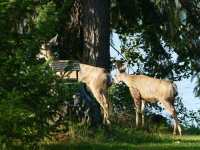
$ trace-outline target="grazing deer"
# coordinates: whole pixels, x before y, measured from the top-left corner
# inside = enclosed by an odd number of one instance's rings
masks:
[[[156,102],[160,102],[164,107],[167,112],[171,114],[175,121],[174,123],[174,127],[173,134],[176,134],[177,128],[179,133],[182,136],[181,129],[174,106],[174,101],[177,94],[177,89],[175,84],[167,80],[161,80],[150,77],[143,75],[130,75],[124,72],[123,73],[124,69],[119,70],[122,72],[117,73],[115,82],[123,81],[129,88],[131,94],[134,100],[134,102],[136,109],[136,125],[138,128],[139,122],[139,114],[141,111],[142,115],[142,126],[144,126],[144,112],[145,102],[152,102],[150,103]],[[121,68],[121,66],[117,66],[119,67]]]
[[[102,108],[103,109],[103,113],[104,123],[110,124],[109,117],[111,105],[108,99],[108,95],[107,90],[108,92],[108,86],[110,81],[109,79],[110,77],[106,70],[104,68],[96,67],[89,65],[84,64],[80,64],[79,81],[80,81],[84,82],[91,91],[93,95]]]
[[[91,91],[93,95],[96,99],[97,101],[100,105],[103,111],[103,122],[107,124],[110,124],[109,117],[109,115],[111,111],[110,107],[111,105],[108,99],[107,89],[109,84],[110,84],[110,78],[109,74],[106,70],[106,69],[89,65],[80,63],[80,72],[78,72],[78,76],[79,76],[78,80],[85,83],[86,85]],[[35,57],[41,58],[45,58],[46,62],[47,61],[51,59],[54,59],[55,57],[48,45],[43,45],[41,51],[40,49],[40,53]],[[75,78],[76,74],[74,71],[70,71],[72,72],[66,72],[64,76],[62,72],[56,73],[64,78]]]

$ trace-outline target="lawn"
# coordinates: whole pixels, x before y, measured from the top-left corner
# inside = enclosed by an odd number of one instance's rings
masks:
[[[140,150],[185,150],[199,150],[200,148],[200,136],[183,136],[182,138],[178,138],[179,140],[169,143],[150,143],[144,144],[146,143],[140,144],[122,143],[114,143],[116,142],[110,143],[79,143],[61,144],[53,144],[44,146],[44,149],[53,150],[67,150],[65,149],[74,150],[133,150],[131,149]]]
[[[103,150],[152,150],[199,150],[200,148],[200,136],[196,135],[197,136],[191,135],[185,135],[181,137],[177,136],[172,136],[167,134],[165,135],[159,135],[161,139],[160,141],[156,141],[154,140],[150,141],[150,137],[148,141],[144,142],[145,138],[144,141],[140,141],[138,145],[134,140],[132,144],[130,140],[126,140],[129,142],[112,141],[114,142],[109,141],[105,142],[99,141],[94,140],[94,141],[91,140],[78,142],[74,141],[72,141],[68,143],[62,143],[58,144],[58,143],[43,145],[43,149],[54,150]]]
[[[128,128],[116,126],[110,129],[104,128],[89,130],[82,128],[76,128],[72,129],[70,135],[68,131],[67,134],[58,132],[59,137],[54,136],[53,140],[45,139],[40,145],[37,149],[46,150],[134,150],[191,150],[200,150],[200,135],[196,134],[189,134],[185,133],[185,135],[181,136],[172,136],[171,131],[158,133],[154,132],[148,132],[141,129],[139,130],[132,128]],[[18,146],[13,149],[18,150],[28,149],[26,148],[22,148],[22,146]]]

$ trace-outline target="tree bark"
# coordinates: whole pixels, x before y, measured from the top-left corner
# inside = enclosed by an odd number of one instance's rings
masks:
[[[72,9],[71,18],[71,22],[67,26],[66,35],[63,44],[66,51],[66,55],[71,58],[78,59],[80,62],[107,69],[108,71],[110,68],[110,53],[109,49],[110,35],[110,30],[109,32],[110,24],[110,14],[109,10],[110,6],[110,0],[74,0],[74,6]]]
[[[60,32],[61,36],[59,40],[59,47],[61,51],[60,54],[60,59],[68,59],[77,60],[81,61],[81,58],[83,54],[83,37],[81,23],[82,9],[82,5],[81,0],[74,0],[69,16],[69,20],[65,23],[65,28],[62,28]]]
[[[109,50],[110,32],[109,33],[110,17],[109,12],[110,4],[109,0],[84,0],[83,7],[82,25],[83,27],[84,47],[83,61],[87,63],[92,64],[96,66],[101,67],[108,69],[109,69],[110,65],[110,54]]]

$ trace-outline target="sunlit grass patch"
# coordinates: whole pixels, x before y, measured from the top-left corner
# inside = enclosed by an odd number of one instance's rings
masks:
[[[138,143],[136,143],[136,141],[141,138],[135,139],[132,143],[131,140],[127,142],[125,141],[120,141],[121,139],[117,140],[115,139],[111,140],[107,139],[101,135],[101,137],[95,138],[97,137],[90,138],[92,139],[87,138],[84,140],[73,140],[61,142],[56,142],[56,141],[40,145],[39,150],[185,150],[199,150],[200,148],[200,136],[187,135],[181,136],[183,137],[177,136],[173,136],[168,134],[159,135],[160,139],[160,141],[155,141],[155,139],[151,138],[151,136],[148,137],[148,140],[145,140],[145,138]],[[27,148],[25,148],[21,147],[17,147],[14,149],[18,149],[22,150]],[[138,136],[137,135],[133,135],[132,139],[133,139]],[[127,138],[131,138],[128,135]],[[136,134],[138,133],[140,132],[136,132]]]
[[[77,144],[67,144],[53,145],[49,145],[43,148],[45,149],[52,150],[56,149],[61,150],[67,150],[65,149],[74,150],[181,150],[185,149],[194,150],[199,150],[200,148],[200,144],[172,144],[174,143],[168,144],[142,144],[138,145],[132,144],[119,144],[121,143],[115,144],[108,143],[96,144],[90,144],[81,143]]]
[[[191,150],[200,150],[200,136],[196,135],[192,135],[174,136],[171,134],[167,134],[149,133],[143,130],[139,130],[130,128],[123,128],[115,126],[111,128],[100,128],[92,130],[91,129],[87,131],[87,128],[80,128],[75,127],[73,132],[73,136],[65,135],[67,136],[66,140],[62,141],[57,140],[49,141],[42,142],[39,149],[44,150],[182,150],[186,149]],[[22,147],[17,149],[23,149]]]

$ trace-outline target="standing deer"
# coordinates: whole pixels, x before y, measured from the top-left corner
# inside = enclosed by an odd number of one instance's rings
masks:
[[[177,95],[177,89],[175,84],[167,80],[163,80],[157,79],[143,75],[130,75],[124,72],[126,70],[122,69],[120,70],[121,66],[119,68],[117,69],[122,72],[118,72],[116,76],[116,82],[122,81],[123,82],[128,86],[132,97],[133,97],[135,106],[136,108],[136,125],[138,128],[139,122],[139,114],[141,111],[142,115],[142,126],[144,126],[144,112],[145,102],[152,102],[150,103],[156,102],[160,102],[168,113],[170,113],[174,119],[175,120],[174,125],[173,134],[176,134],[177,128],[180,135],[182,135],[181,131],[181,127],[178,120],[174,105],[175,96]]]
[[[110,78],[109,74],[106,70],[106,69],[89,65],[81,63],[80,64],[80,72],[78,72],[78,76],[79,76],[78,80],[85,83],[86,85],[90,90],[97,101],[100,105],[103,111],[103,122],[107,124],[110,124],[109,117],[109,115],[111,111],[110,107],[111,105],[108,99],[107,89],[109,84],[110,84]],[[43,45],[42,48],[37,56],[39,58],[45,58],[46,61],[51,60],[49,59],[54,59],[55,57],[48,45]],[[76,74],[75,72],[67,72],[63,77],[63,73],[62,72],[56,73],[64,78],[75,78]]]

